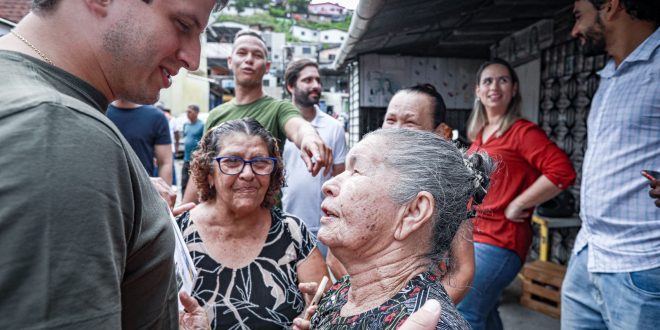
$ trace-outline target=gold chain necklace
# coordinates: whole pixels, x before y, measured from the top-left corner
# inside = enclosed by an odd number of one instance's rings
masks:
[[[54,65],[52,61],[43,53],[25,38],[16,32],[13,29],[9,31],[20,40],[23,42],[33,50],[43,59],[48,63],[51,65]]]

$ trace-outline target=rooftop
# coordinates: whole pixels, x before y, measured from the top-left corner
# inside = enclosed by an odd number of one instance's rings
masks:
[[[5,19],[14,23],[18,23],[30,10],[31,6],[31,0],[2,0],[0,3],[0,18]]]

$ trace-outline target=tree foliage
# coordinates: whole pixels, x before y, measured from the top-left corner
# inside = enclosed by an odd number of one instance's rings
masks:
[[[288,2],[289,10],[293,13],[301,13],[305,14],[308,13],[307,7],[311,1],[312,0],[289,0]]]

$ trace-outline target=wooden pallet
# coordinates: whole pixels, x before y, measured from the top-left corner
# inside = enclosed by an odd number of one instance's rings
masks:
[[[553,263],[542,261],[535,261],[524,265],[522,272],[523,278],[522,282],[523,291],[521,299],[521,304],[531,309],[556,318],[560,318],[561,306],[561,288],[564,276],[566,271],[566,267]]]

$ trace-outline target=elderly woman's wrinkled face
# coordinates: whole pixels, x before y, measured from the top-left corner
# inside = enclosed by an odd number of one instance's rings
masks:
[[[345,248],[355,252],[356,257],[368,254],[372,251],[376,251],[392,240],[396,215],[401,207],[392,201],[389,195],[390,190],[395,181],[394,172],[383,164],[383,157],[382,152],[386,147],[379,137],[368,137],[351,149],[347,157],[346,171],[323,184],[323,192],[326,197],[322,204],[323,215],[318,236],[323,243],[332,248]]]
[[[217,161],[214,161],[213,167],[213,171],[209,176],[209,182],[213,184],[216,191],[216,197],[219,201],[223,202],[228,209],[235,212],[248,212],[259,208],[264,199],[268,189],[270,181],[270,175],[256,175],[249,164],[245,164],[242,171],[236,175],[229,175],[221,172]],[[218,157],[225,156],[235,156],[243,158],[245,160],[251,160],[257,157],[270,157],[266,143],[259,136],[250,136],[240,133],[236,133],[223,138],[221,143]]]

